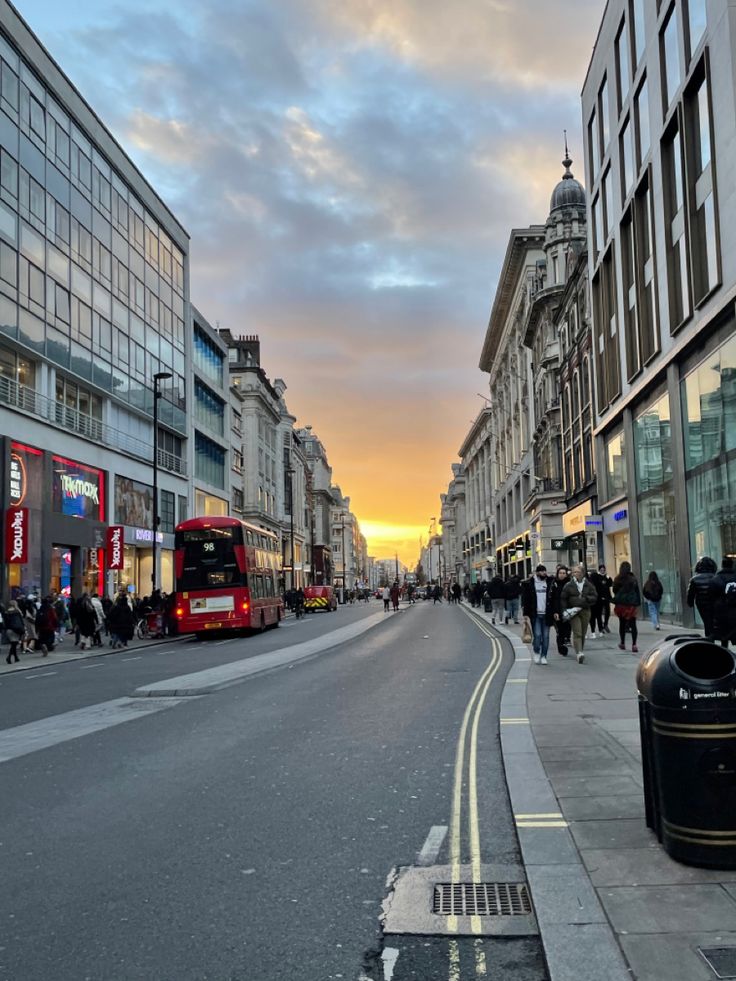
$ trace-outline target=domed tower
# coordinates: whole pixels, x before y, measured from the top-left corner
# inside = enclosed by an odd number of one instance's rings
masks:
[[[572,163],[565,134],[565,157],[562,162],[565,169],[564,174],[552,193],[550,204],[550,213],[546,223],[545,249],[546,259],[546,287],[564,284],[567,279],[570,260],[574,261],[586,245],[587,232],[586,227],[586,193],[584,187],[574,176],[571,170]]]

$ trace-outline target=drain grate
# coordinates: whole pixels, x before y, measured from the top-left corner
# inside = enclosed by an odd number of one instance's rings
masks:
[[[714,973],[718,979],[736,979],[736,947],[704,948],[699,947],[698,950]]]
[[[533,912],[527,886],[523,883],[486,882],[487,883],[452,883],[436,884],[434,888],[433,912],[440,915],[471,916],[506,916],[529,915]]]

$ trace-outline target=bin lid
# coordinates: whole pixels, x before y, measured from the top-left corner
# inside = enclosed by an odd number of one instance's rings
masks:
[[[730,650],[698,637],[686,638],[679,637],[667,639],[642,658],[637,673],[637,684],[639,695],[653,705],[663,707],[686,707],[690,710],[712,711],[715,707],[736,709],[736,659]]]

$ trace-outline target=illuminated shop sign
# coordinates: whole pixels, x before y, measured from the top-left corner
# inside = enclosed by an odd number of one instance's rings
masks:
[[[124,568],[124,529],[122,525],[110,526],[107,530],[107,546],[108,568],[111,570],[119,570]]]
[[[43,455],[41,451],[17,442],[11,442],[8,478],[8,501],[11,506],[16,507],[24,506],[32,508],[42,507]]]
[[[29,513],[27,508],[9,508],[6,513],[5,541],[6,561],[10,564],[26,564],[28,560],[28,536],[29,526],[28,517]]]
[[[99,520],[104,520],[104,472],[71,460],[53,456],[53,509],[58,513],[78,517]]]
[[[621,509],[613,514],[614,520],[618,522],[624,520],[628,517],[628,513],[627,509]]]
[[[148,529],[136,528],[134,532],[134,537],[136,541],[153,543],[154,538],[153,531]],[[163,543],[163,533],[158,531],[156,538],[157,543]]]

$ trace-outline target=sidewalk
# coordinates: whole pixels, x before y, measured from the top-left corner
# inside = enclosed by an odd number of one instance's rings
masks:
[[[513,643],[517,660],[508,680],[501,713],[504,760],[524,858],[539,917],[552,981],[606,981],[628,977],[643,981],[713,981],[717,977],[736,977],[736,970],[723,968],[718,976],[697,949],[725,948],[736,965],[736,872],[702,870],[679,864],[668,857],[645,824],[636,683],[637,656],[618,648],[618,620],[611,618],[612,633],[586,642],[586,662],[578,666],[571,647],[567,659],[558,655],[552,630],[548,666],[531,663],[531,646],[520,645],[521,627],[501,626],[500,631]],[[645,654],[667,635],[692,632],[663,624],[658,634],[648,622],[638,622],[640,654]],[[520,806],[527,815],[529,790],[521,782],[537,764],[535,806],[530,808],[542,828],[528,830],[535,822],[519,821]],[[593,968],[596,951],[603,952],[612,934],[626,959],[626,973],[609,956],[605,967]],[[539,909],[540,903],[565,907],[567,883],[572,882],[578,906],[555,917]],[[554,836],[557,855],[550,863],[550,849],[539,845]],[[565,940],[579,951],[558,949]],[[506,715],[522,724],[503,725]]]

